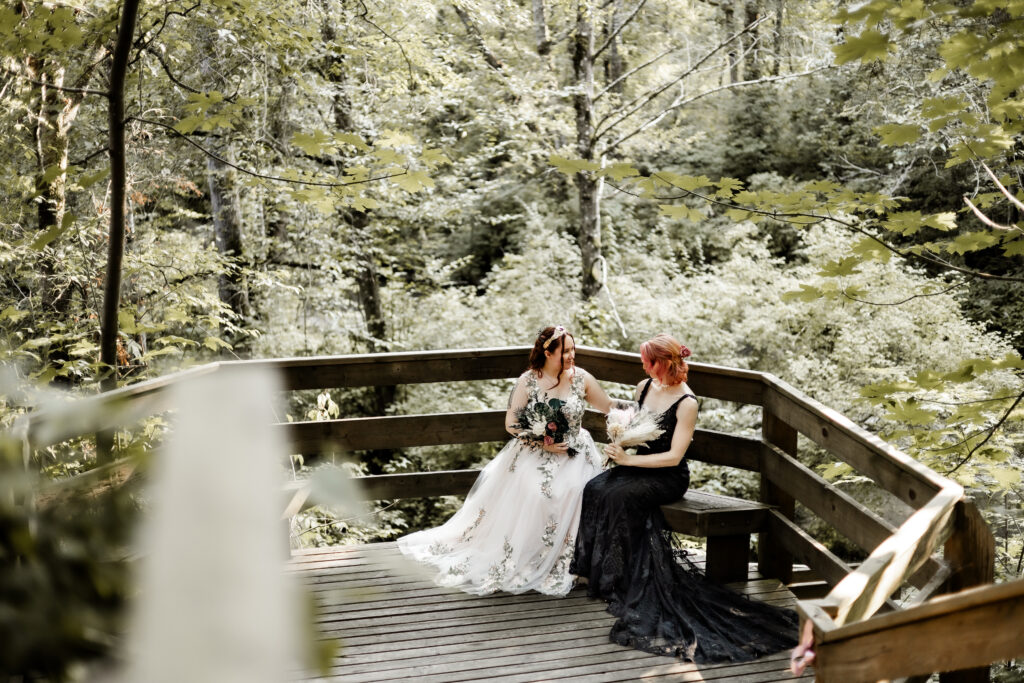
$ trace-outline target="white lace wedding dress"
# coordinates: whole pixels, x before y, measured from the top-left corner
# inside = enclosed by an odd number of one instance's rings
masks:
[[[565,595],[572,587],[574,577],[567,571],[573,554],[584,485],[601,471],[602,459],[590,434],[581,425],[585,408],[584,371],[574,367],[568,397],[549,397],[539,387],[535,373],[529,370],[518,379],[528,387],[526,404],[509,407],[517,411],[530,402],[558,401],[569,426],[568,443],[576,455],[551,454],[513,438],[481,472],[461,508],[442,526],[413,533],[397,540],[402,553],[440,569],[435,583],[480,595],[502,590],[516,594],[530,590],[552,595]]]

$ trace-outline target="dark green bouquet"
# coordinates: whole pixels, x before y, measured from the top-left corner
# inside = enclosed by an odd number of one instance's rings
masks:
[[[552,398],[545,401],[531,402],[517,413],[517,426],[522,430],[519,435],[522,440],[540,445],[550,445],[565,442],[569,434],[569,422],[561,408],[565,403],[562,399]],[[568,456],[573,457],[577,452],[570,446],[567,451]]]

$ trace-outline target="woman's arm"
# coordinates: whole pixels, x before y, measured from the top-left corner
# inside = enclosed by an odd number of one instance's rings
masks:
[[[577,367],[577,370],[583,372],[584,379],[585,397],[588,402],[595,408],[601,412],[607,414],[610,410],[616,406],[616,400],[609,397],[603,388],[591,374],[581,368]]]
[[[585,398],[592,406],[601,412],[607,414],[610,410],[623,407],[630,402],[609,397],[603,388],[593,376],[593,375],[581,368],[577,367],[578,370],[584,373]],[[643,381],[638,384],[634,398],[634,402],[639,396],[644,383]]]
[[[673,434],[669,451],[641,456],[626,454],[621,446],[611,444],[605,447],[605,453],[619,465],[654,468],[675,466],[681,461],[692,440],[695,430],[697,414],[697,402],[684,399],[677,408],[677,422]]]
[[[516,436],[522,431],[518,424],[518,413],[526,406],[528,399],[528,389],[525,375],[520,377],[510,396],[505,418],[505,428],[511,435]]]

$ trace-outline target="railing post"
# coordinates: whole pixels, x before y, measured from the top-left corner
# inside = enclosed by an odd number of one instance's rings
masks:
[[[961,500],[954,509],[952,531],[944,547],[944,557],[952,572],[946,584],[946,592],[953,593],[974,586],[993,583],[995,557],[994,538],[977,507],[971,501]],[[990,679],[990,667],[981,667],[973,669],[941,673],[940,683],[987,683]]]
[[[784,583],[789,583],[792,579],[793,556],[783,548],[779,539],[769,530],[761,530],[758,537],[758,569],[763,576],[777,578]],[[765,406],[762,413],[762,437],[764,441],[795,457],[797,453],[797,431],[783,421]],[[779,512],[792,520],[795,515],[795,499],[773,484],[762,473],[760,487],[760,501],[776,507]]]

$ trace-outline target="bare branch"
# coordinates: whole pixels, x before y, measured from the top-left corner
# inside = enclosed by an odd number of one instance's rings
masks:
[[[143,51],[155,57],[162,68],[170,80],[176,85],[185,90],[194,94],[202,94],[202,91],[194,88],[180,81],[172,72],[169,66],[158,52],[147,46]]]
[[[965,401],[942,401],[934,399],[924,398],[918,398],[919,401],[941,405],[952,406],[962,406],[1005,401],[1013,399],[1014,395],[1010,395],[1006,396],[994,397],[984,399],[980,399]]]
[[[728,209],[734,209],[765,216],[781,222],[804,226],[830,221],[868,238],[894,254],[908,260],[913,257],[944,269],[950,270],[981,279],[996,281],[1024,282],[1022,277],[1003,276],[969,269],[957,266],[933,255],[901,250],[889,244],[879,237],[857,223],[840,219],[834,216],[797,212],[788,213],[764,210],[721,201],[697,192],[680,188],[669,180],[657,174],[652,174],[667,184],[681,190],[684,194],[676,196],[658,196],[653,198],[661,201],[682,199],[688,197],[695,197],[709,204],[721,206]],[[644,199],[648,197],[627,190],[606,180],[606,184],[621,193]]]
[[[1006,226],[996,223],[989,218],[974,205],[966,195],[962,197],[964,201],[980,221],[991,228],[1007,232],[1015,230],[1024,234],[1024,231],[1018,225]]]
[[[659,121],[670,112],[687,105],[699,99],[718,92],[744,86],[760,84],[810,75],[831,68],[829,65],[803,72],[778,76],[772,76],[726,84],[697,94],[691,97],[675,101],[672,105],[666,108],[650,119],[629,133],[622,136],[602,150],[606,153],[636,135],[642,132]],[[611,130],[615,124],[613,124],[595,136],[595,140]]]
[[[592,54],[591,59],[596,61],[599,55],[610,46],[621,32],[637,15],[642,8],[646,4],[647,0],[639,0],[637,5],[629,16],[625,18],[622,24],[618,26],[608,38],[603,45]]]
[[[618,109],[608,113],[597,122],[595,129],[599,128],[611,117],[624,110],[630,109],[614,121],[606,126],[605,129],[595,134],[595,141],[611,130],[624,120],[671,87],[693,73],[718,52],[726,46],[731,43],[766,19],[768,17],[763,17],[745,27],[717,45],[693,65],[679,76],[663,85],[638,96],[628,103]]]
[[[406,63],[409,74],[409,84],[410,88],[414,87],[416,83],[412,64],[401,42],[396,39],[375,23],[368,19],[368,7],[363,0],[357,0],[363,9],[362,13],[356,16],[373,27],[387,38],[396,43],[400,50]]]
[[[108,146],[105,145],[98,148],[84,157],[80,159],[69,162],[68,166],[77,166],[82,167],[92,159],[108,151]]]
[[[1024,212],[1024,204],[1007,190],[994,174],[987,164],[981,161],[981,164],[987,173],[1002,193],[1010,202],[1016,206],[1018,210]]]
[[[178,136],[207,156],[249,176],[271,181],[282,182],[306,186],[323,187],[340,187],[370,183],[371,182],[406,175],[408,171],[346,182],[329,182],[302,180],[266,175],[237,165],[219,156],[196,142],[170,125],[165,123],[133,116],[126,119],[162,127]]]
[[[3,100],[8,88],[18,79],[12,74],[6,81],[0,89],[0,100]]]
[[[999,428],[1009,417],[1017,406],[1024,398],[1024,392],[1021,392],[1010,406],[996,422],[987,431],[985,438],[971,449],[959,463],[945,473],[947,477],[969,461],[976,451],[991,439]]]
[[[674,46],[664,51],[650,60],[634,68],[623,74],[610,83],[595,96],[592,101],[595,102],[601,97],[634,74],[656,62],[662,58],[681,48],[683,46]]]
[[[12,70],[8,69],[7,73],[11,74],[14,78],[36,85],[59,91],[87,95],[94,95],[106,98],[109,98],[109,93],[104,91],[66,86],[59,86],[52,83],[37,80],[24,75]]]
[[[452,6],[481,54],[489,66],[495,70],[501,70],[503,66],[502,62],[496,57],[484,41],[483,36],[478,26],[463,8],[461,8],[457,2],[453,2]]]
[[[136,54],[129,64],[133,65],[141,56],[142,52],[149,49],[161,36],[164,30],[168,27],[170,17],[177,16],[187,19],[190,14],[201,6],[201,2],[196,2],[195,4],[181,11],[166,11],[163,17],[154,23],[153,27],[142,32],[134,45],[136,49]],[[145,17],[140,18],[140,23],[148,14],[143,16]],[[149,40],[144,39],[148,33]]]
[[[857,298],[849,294],[845,288],[842,291],[843,296],[852,301],[868,305],[877,306],[898,306],[918,298],[923,298],[942,295],[968,284],[968,281],[964,281],[939,291],[927,293],[921,293],[910,296],[899,301],[891,302],[873,302]]]

